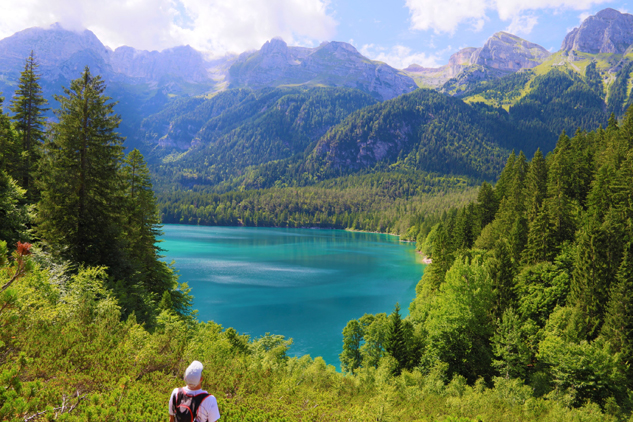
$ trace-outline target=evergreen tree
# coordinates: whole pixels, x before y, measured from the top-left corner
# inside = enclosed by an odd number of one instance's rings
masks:
[[[122,189],[119,171],[122,157],[122,139],[116,132],[121,119],[113,113],[114,103],[109,102],[110,98],[104,95],[105,85],[99,76],[92,76],[87,66],[81,77],[71,82],[70,88],[64,88],[64,95],[55,96],[61,107],[55,113],[59,122],[53,126],[51,139],[45,146],[45,155],[41,161],[40,169],[42,174],[40,189],[42,193],[39,205],[38,228],[40,235],[55,251],[73,262],[90,266],[104,265],[109,267],[111,274],[122,272],[120,234],[121,221]]]
[[[512,378],[525,378],[527,370],[531,357],[530,351],[524,339],[524,335],[520,319],[516,312],[510,307],[504,311],[502,318],[498,322],[497,328],[492,340],[494,354],[500,359],[493,361],[493,366],[497,368],[501,376],[507,379]]]
[[[141,153],[136,148],[124,158],[121,174],[125,188],[124,227],[127,255],[134,264],[146,291],[153,293],[158,297],[162,297],[165,291],[171,289],[173,282],[172,277],[166,274],[165,264],[158,259],[160,250],[157,244],[157,237],[161,235],[159,218],[149,171]]]
[[[498,208],[498,204],[494,190],[494,189],[488,182],[483,182],[478,192],[477,202],[479,211],[479,216],[482,229],[493,221]]]
[[[13,118],[20,142],[20,149],[17,180],[27,192],[28,202],[35,202],[38,196],[33,182],[38,162],[41,156],[41,148],[44,137],[43,127],[45,122],[44,112],[49,110],[43,106],[48,102],[42,97],[42,89],[38,82],[40,77],[37,73],[38,66],[32,50],[26,61],[25,67],[21,74],[18,87],[11,102],[11,110],[14,114]]]
[[[394,310],[389,316],[388,329],[385,347],[386,352],[390,354],[398,363],[398,366],[395,370],[395,375],[399,375],[403,369],[407,368],[409,361],[409,357],[407,347],[407,340],[405,337],[405,332],[401,318],[399,304],[397,303]]]
[[[622,361],[629,365],[627,372],[628,373],[629,387],[633,382],[633,370],[631,366],[633,362],[633,243],[629,243],[626,248],[620,268],[617,276],[617,280],[611,290],[603,327],[600,334],[611,343],[616,353],[621,353],[622,357]]]
[[[2,106],[5,98],[0,96],[0,172],[4,171],[10,177],[15,178],[18,173],[19,168],[18,165],[20,156],[15,133],[12,127],[9,117],[3,113]]]
[[[0,170],[0,241],[6,241],[10,249],[15,248],[17,242],[28,240],[27,231],[27,226],[30,222],[30,215],[29,208],[33,206],[27,206],[24,202],[25,190],[20,187],[6,172]]]
[[[557,145],[548,164],[548,187],[546,203],[551,231],[550,232],[553,237],[553,241],[548,243],[551,245],[561,245],[566,241],[572,241],[577,227],[577,223],[575,217],[577,214],[577,202],[573,201],[569,194],[573,191],[573,170],[575,163],[572,155],[570,138],[563,132],[560,137]],[[552,255],[556,255],[555,251]]]
[[[605,308],[609,299],[609,292],[615,281],[622,258],[622,246],[623,233],[621,233],[622,225],[615,212],[610,212],[603,224],[591,217],[578,232],[576,265],[572,280],[571,291],[573,300],[583,313],[587,326],[589,336],[594,339],[599,332],[604,316]]]
[[[530,222],[528,229],[528,236],[526,248],[523,254],[523,261],[527,264],[532,264],[553,259],[555,249],[554,240],[551,231],[550,219],[546,202],[536,216],[534,220]]]
[[[544,199],[547,193],[547,168],[545,160],[541,151],[538,148],[528,167],[525,183],[525,200],[526,216],[529,224],[530,223],[535,220],[541,208]]]
[[[495,319],[500,319],[506,309],[512,305],[514,301],[514,288],[515,262],[512,257],[512,252],[510,247],[505,239],[501,239],[497,241],[492,252],[492,257],[486,261],[489,273],[492,280],[492,285],[494,301],[491,312]]]
[[[507,196],[512,188],[513,183],[516,178],[515,173],[516,168],[515,164],[517,156],[513,150],[506,162],[506,164],[498,180],[494,190],[496,198],[497,203],[500,203],[503,198]]]

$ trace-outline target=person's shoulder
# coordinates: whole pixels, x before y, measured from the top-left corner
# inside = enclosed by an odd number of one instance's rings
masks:
[[[210,406],[217,406],[217,401],[215,397],[215,396],[212,395],[205,391],[203,392],[208,395],[203,401],[202,403],[205,405]]]

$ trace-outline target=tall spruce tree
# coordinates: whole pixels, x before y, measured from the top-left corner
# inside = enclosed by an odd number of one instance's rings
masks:
[[[10,119],[3,111],[4,97],[0,96],[0,172],[6,172],[7,175],[14,179],[18,173],[19,149],[16,140],[15,132],[12,127]]]
[[[535,220],[541,208],[544,199],[547,193],[547,168],[545,160],[541,151],[537,149],[528,167],[525,182],[525,202],[526,216],[529,224]]]
[[[36,202],[38,195],[33,181],[41,153],[42,145],[44,138],[44,127],[45,121],[44,112],[48,110],[45,106],[48,102],[42,95],[42,89],[39,83],[40,76],[37,72],[38,64],[35,59],[34,52],[31,51],[20,77],[18,87],[11,102],[11,110],[14,114],[13,118],[19,139],[19,156],[17,164],[17,180],[26,191],[28,202]]]
[[[394,310],[390,315],[388,319],[388,329],[385,347],[386,352],[390,354],[398,363],[397,367],[394,371],[394,375],[399,375],[403,369],[407,367],[409,363],[409,356],[407,346],[407,340],[405,337],[405,331],[402,320],[401,320],[399,303],[397,303]]]
[[[55,112],[59,122],[53,126],[51,139],[45,144],[45,153],[40,165],[42,177],[40,185],[41,199],[39,203],[38,228],[40,235],[55,251],[73,262],[92,266],[101,265],[109,266],[111,274],[122,272],[120,236],[122,200],[122,185],[119,172],[123,153],[122,139],[116,131],[121,120],[113,111],[114,104],[104,93],[106,87],[100,76],[92,76],[87,66],[81,76],[70,83],[70,88],[64,88],[64,95],[55,96],[61,107]]]
[[[633,336],[633,243],[629,243],[626,247],[622,262],[617,277],[617,281],[611,290],[603,327],[602,328],[601,335],[609,341],[617,353],[621,353],[623,361],[629,365],[627,370],[629,386],[633,385]]]
[[[163,298],[166,292],[171,295],[167,302],[171,303],[174,311],[184,311],[185,306],[182,295],[177,291],[173,290],[176,286],[175,276],[169,265],[159,260],[161,250],[158,246],[157,237],[161,235],[160,222],[149,171],[142,155],[138,150],[134,148],[124,160],[121,173],[125,189],[123,225],[126,249],[126,257],[131,267],[131,279],[141,284],[145,293],[149,293],[155,302]]]

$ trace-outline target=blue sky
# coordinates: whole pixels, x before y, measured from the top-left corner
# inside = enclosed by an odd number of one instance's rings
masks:
[[[445,64],[452,53],[466,46],[480,47],[494,32],[506,30],[553,51],[558,50],[566,33],[579,25],[583,18],[609,7],[625,12],[633,11],[626,1],[592,0],[352,0],[108,0],[0,0],[0,39],[31,26],[45,27],[57,21],[69,29],[90,29],[107,45],[114,48],[124,44],[141,49],[158,50],[186,44],[215,56],[257,49],[268,39],[279,36],[291,45],[315,46],[324,41],[332,40],[350,42],[367,57],[384,61],[395,67],[401,68],[413,63],[431,67]]]

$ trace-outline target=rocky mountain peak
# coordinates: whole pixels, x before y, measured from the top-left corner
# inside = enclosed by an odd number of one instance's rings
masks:
[[[633,15],[622,13],[614,9],[607,8],[584,20],[580,26],[569,32],[563,41],[561,49],[565,51],[576,51],[594,54],[603,53],[608,53],[623,54],[630,45],[633,44]]]
[[[546,49],[538,45],[506,32],[497,32],[487,40],[483,47],[474,52],[471,58],[471,63],[505,71],[517,71],[524,68],[532,68],[543,62],[550,54]]]
[[[249,87],[257,89],[264,87],[291,85],[302,85],[335,86],[357,88],[369,93],[379,99],[389,99],[404,93],[413,91],[416,87],[415,82],[407,75],[382,63],[373,62],[360,54],[352,45],[342,42],[331,42],[321,43],[317,48],[289,47],[280,39],[274,39],[265,43],[259,51],[242,54],[229,69],[230,87]]]
[[[268,54],[285,52],[289,49],[286,43],[283,39],[276,37],[265,43],[261,48],[260,52],[263,54]]]
[[[105,61],[112,51],[103,45],[93,32],[88,30],[74,31],[63,28],[60,24],[56,23],[46,28],[35,27],[26,29],[6,38],[0,40],[0,57],[7,66],[7,59],[11,65],[16,60],[22,64],[31,51],[35,52],[38,61],[42,67],[54,66],[79,52],[90,49]]]

